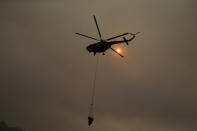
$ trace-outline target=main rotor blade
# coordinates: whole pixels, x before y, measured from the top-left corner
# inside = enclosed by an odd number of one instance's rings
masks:
[[[126,35],[130,33],[125,33],[114,37],[108,38],[107,41],[120,37]]]
[[[96,23],[96,25],[99,35],[99,36],[101,40],[101,35],[100,30],[98,26],[98,25],[95,15],[93,15],[95,23]]]
[[[110,47],[110,49],[122,57],[124,57],[124,56],[117,52],[117,51]]]
[[[85,35],[79,33],[75,33],[75,34],[88,38],[99,41],[98,39]]]

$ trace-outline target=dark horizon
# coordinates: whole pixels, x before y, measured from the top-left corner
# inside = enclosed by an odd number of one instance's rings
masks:
[[[4,121],[0,121],[0,131],[23,131],[23,129],[16,127],[8,127],[7,123]]]

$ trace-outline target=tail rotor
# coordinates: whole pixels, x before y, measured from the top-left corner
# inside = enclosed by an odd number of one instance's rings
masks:
[[[135,36],[141,32],[136,32],[138,33],[129,33],[134,36]]]

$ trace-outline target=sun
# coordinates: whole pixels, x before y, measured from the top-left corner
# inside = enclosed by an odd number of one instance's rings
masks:
[[[119,54],[121,51],[120,49],[116,49],[116,50]]]

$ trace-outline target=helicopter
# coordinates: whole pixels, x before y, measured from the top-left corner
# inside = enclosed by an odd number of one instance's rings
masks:
[[[135,38],[138,33],[139,33],[141,32],[133,33],[129,33],[129,32],[109,38],[105,40],[102,39],[102,36],[96,19],[95,15],[93,15],[94,20],[96,25],[99,36],[100,39],[97,39],[93,37],[90,37],[90,36],[79,33],[75,33],[75,34],[88,38],[98,41],[97,43],[94,43],[87,46],[86,48],[89,53],[93,52],[95,57],[96,53],[103,53],[101,54],[105,55],[105,51],[109,49],[110,49],[122,57],[125,57],[117,51],[110,46],[117,44],[126,43],[128,45],[130,41],[131,41]],[[117,38],[120,38],[118,37],[123,37],[123,39],[124,40],[114,41],[110,41]],[[130,39],[126,39],[124,36],[127,36],[125,35],[130,35],[131,37]]]

